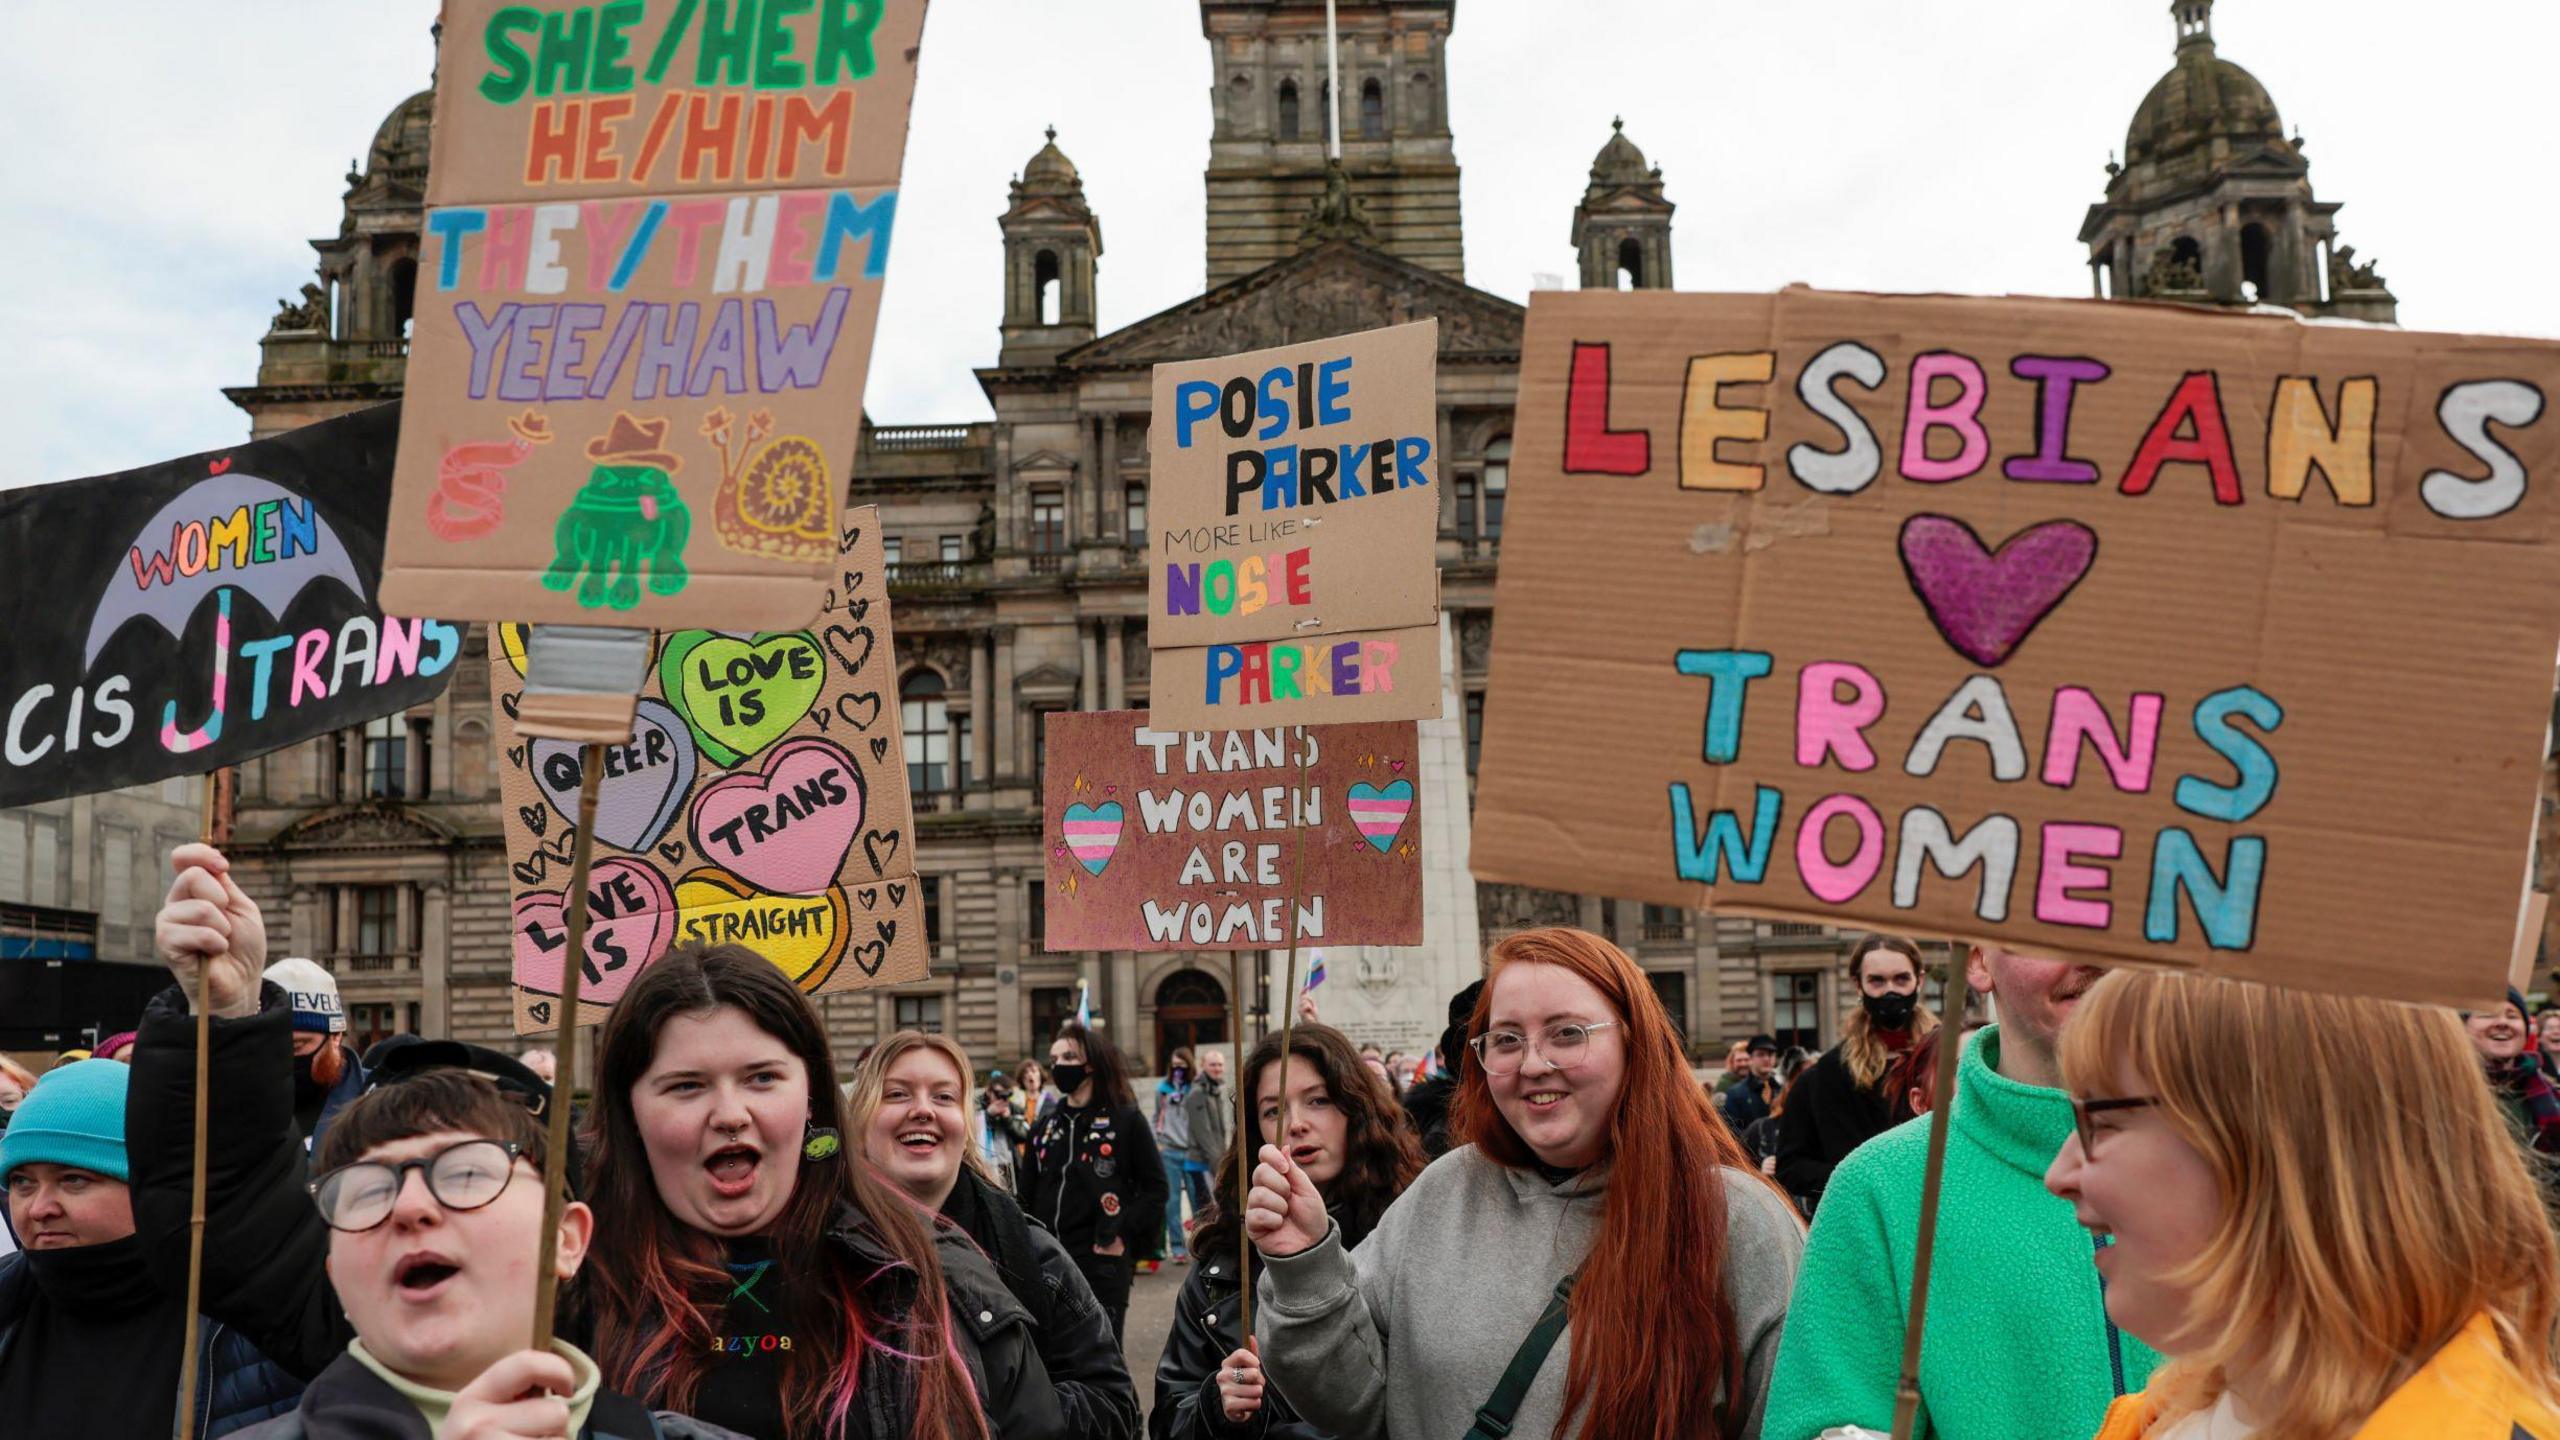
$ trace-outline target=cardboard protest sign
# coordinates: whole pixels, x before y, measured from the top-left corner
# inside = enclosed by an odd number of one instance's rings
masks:
[[[2457,1004],[2498,994],[2515,937],[2560,625],[2559,472],[2560,346],[2097,302],[1878,297],[1789,290],[1777,296],[1539,294],[1530,313],[1472,855],[1479,878],[1973,940],[2059,957],[2178,966],[2303,987]]]
[[[1412,945],[1423,942],[1419,731],[1411,721],[1193,732],[1154,729],[1148,711],[1052,712],[1045,717],[1044,831],[1048,843],[1045,947],[1050,950],[1238,950],[1288,947],[1293,907],[1301,943]]]
[[[811,624],[838,541],[836,509],[855,452],[864,380],[890,245],[924,0],[826,0],[814,5],[608,5],[448,0],[395,503],[387,603],[435,604],[466,619],[636,627],[794,628]]]
[[[580,997],[582,1023],[598,1022],[643,968],[678,943],[739,943],[766,955],[813,995],[925,978],[929,965],[896,695],[895,663],[876,509],[853,509],[819,626],[783,632],[678,631],[660,637],[628,744],[608,748],[598,799],[589,890],[591,923]],[[501,626],[490,647],[493,692],[508,745],[500,783],[515,891],[512,933],[519,1032],[553,1030],[564,957],[567,882],[582,772],[579,744],[520,736],[511,724],[523,687],[525,627]]]
[[[1437,322],[1425,322],[1212,360],[1154,367],[1148,617],[1155,718],[1163,726],[1196,728],[1421,719],[1439,715],[1436,550],[1440,504],[1436,389]]]
[[[100,477],[0,492],[0,611],[10,622],[0,673],[0,806],[17,806],[210,771],[436,699],[462,649],[463,631],[443,621],[385,617],[374,605],[399,408],[394,404],[331,420],[276,438]]]

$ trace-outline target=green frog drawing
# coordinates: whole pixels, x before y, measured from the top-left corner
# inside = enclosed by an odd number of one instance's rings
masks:
[[[563,592],[575,584],[578,603],[589,608],[632,609],[640,599],[640,572],[647,569],[649,592],[666,597],[682,591],[690,577],[681,557],[692,530],[689,512],[671,477],[683,461],[665,446],[670,424],[665,418],[643,421],[619,412],[607,436],[589,443],[585,451],[595,467],[555,526],[555,558],[541,579],[546,588]]]

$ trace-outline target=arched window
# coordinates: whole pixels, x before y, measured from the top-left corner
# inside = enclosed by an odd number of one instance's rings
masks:
[[[1278,139],[1292,141],[1299,138],[1301,127],[1301,108],[1299,88],[1295,80],[1284,80],[1280,88],[1278,118]]]
[[[1637,239],[1630,237],[1621,240],[1617,253],[1617,288],[1624,290],[1642,289],[1644,284],[1642,247]]]
[[[1385,124],[1383,90],[1379,81],[1373,78],[1364,82],[1361,93],[1360,132],[1363,139],[1377,139],[1385,136]]]
[[[2250,288],[2246,298],[2253,300],[2267,300],[2272,298],[2271,280],[2272,240],[2264,225],[2254,222],[2243,226],[2240,237],[2244,285]]]
[[[392,263],[389,272],[392,306],[392,331],[397,338],[407,339],[414,312],[417,264],[413,258],[404,257]]]
[[[945,685],[940,675],[925,669],[911,673],[901,685],[901,717],[910,790],[917,794],[939,794],[951,788],[950,729]]]
[[[1037,301],[1037,323],[1046,326],[1059,324],[1062,290],[1061,267],[1055,252],[1043,250],[1035,255],[1035,290]]]

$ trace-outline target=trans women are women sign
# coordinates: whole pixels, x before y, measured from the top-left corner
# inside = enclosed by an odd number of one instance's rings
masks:
[[[1773,296],[1538,295],[1530,313],[1472,859],[1479,878],[1798,919],[1991,941],[2046,955],[2191,966],[2280,983],[2458,1004],[2498,993],[2512,951],[2560,640],[2559,346],[2099,302],[1851,296],[1795,289]]]
[[[1149,537],[1149,640],[1153,664],[1152,716],[1165,727],[1204,729],[1422,719],[1439,715],[1436,544],[1441,503],[1436,394],[1437,322],[1424,322],[1224,358],[1156,366],[1150,453],[1154,509]]]
[[[814,619],[839,542],[836,513],[856,448],[860,403],[893,232],[925,0],[658,0],[597,3],[448,0],[385,603],[431,604],[466,619],[644,627],[802,627]]]

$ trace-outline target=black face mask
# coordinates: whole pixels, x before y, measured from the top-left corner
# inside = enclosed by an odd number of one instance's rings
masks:
[[[128,1235],[117,1240],[72,1248],[23,1251],[24,1259],[48,1299],[74,1313],[97,1316],[123,1314],[158,1304],[159,1297],[139,1239]]]
[[[1901,1031],[1910,1028],[1914,1018],[1918,999],[1916,993],[1888,993],[1881,995],[1862,995],[1862,1007],[1875,1028],[1890,1031]]]
[[[1062,1096],[1071,1096],[1086,1083],[1090,1076],[1089,1067],[1079,1064],[1061,1064],[1051,1067],[1051,1075],[1056,1088]]]
[[[310,1054],[295,1055],[293,1062],[296,1104],[297,1109],[309,1108],[325,1101],[329,1088],[319,1083],[313,1076],[314,1064],[319,1052],[315,1050]]]

